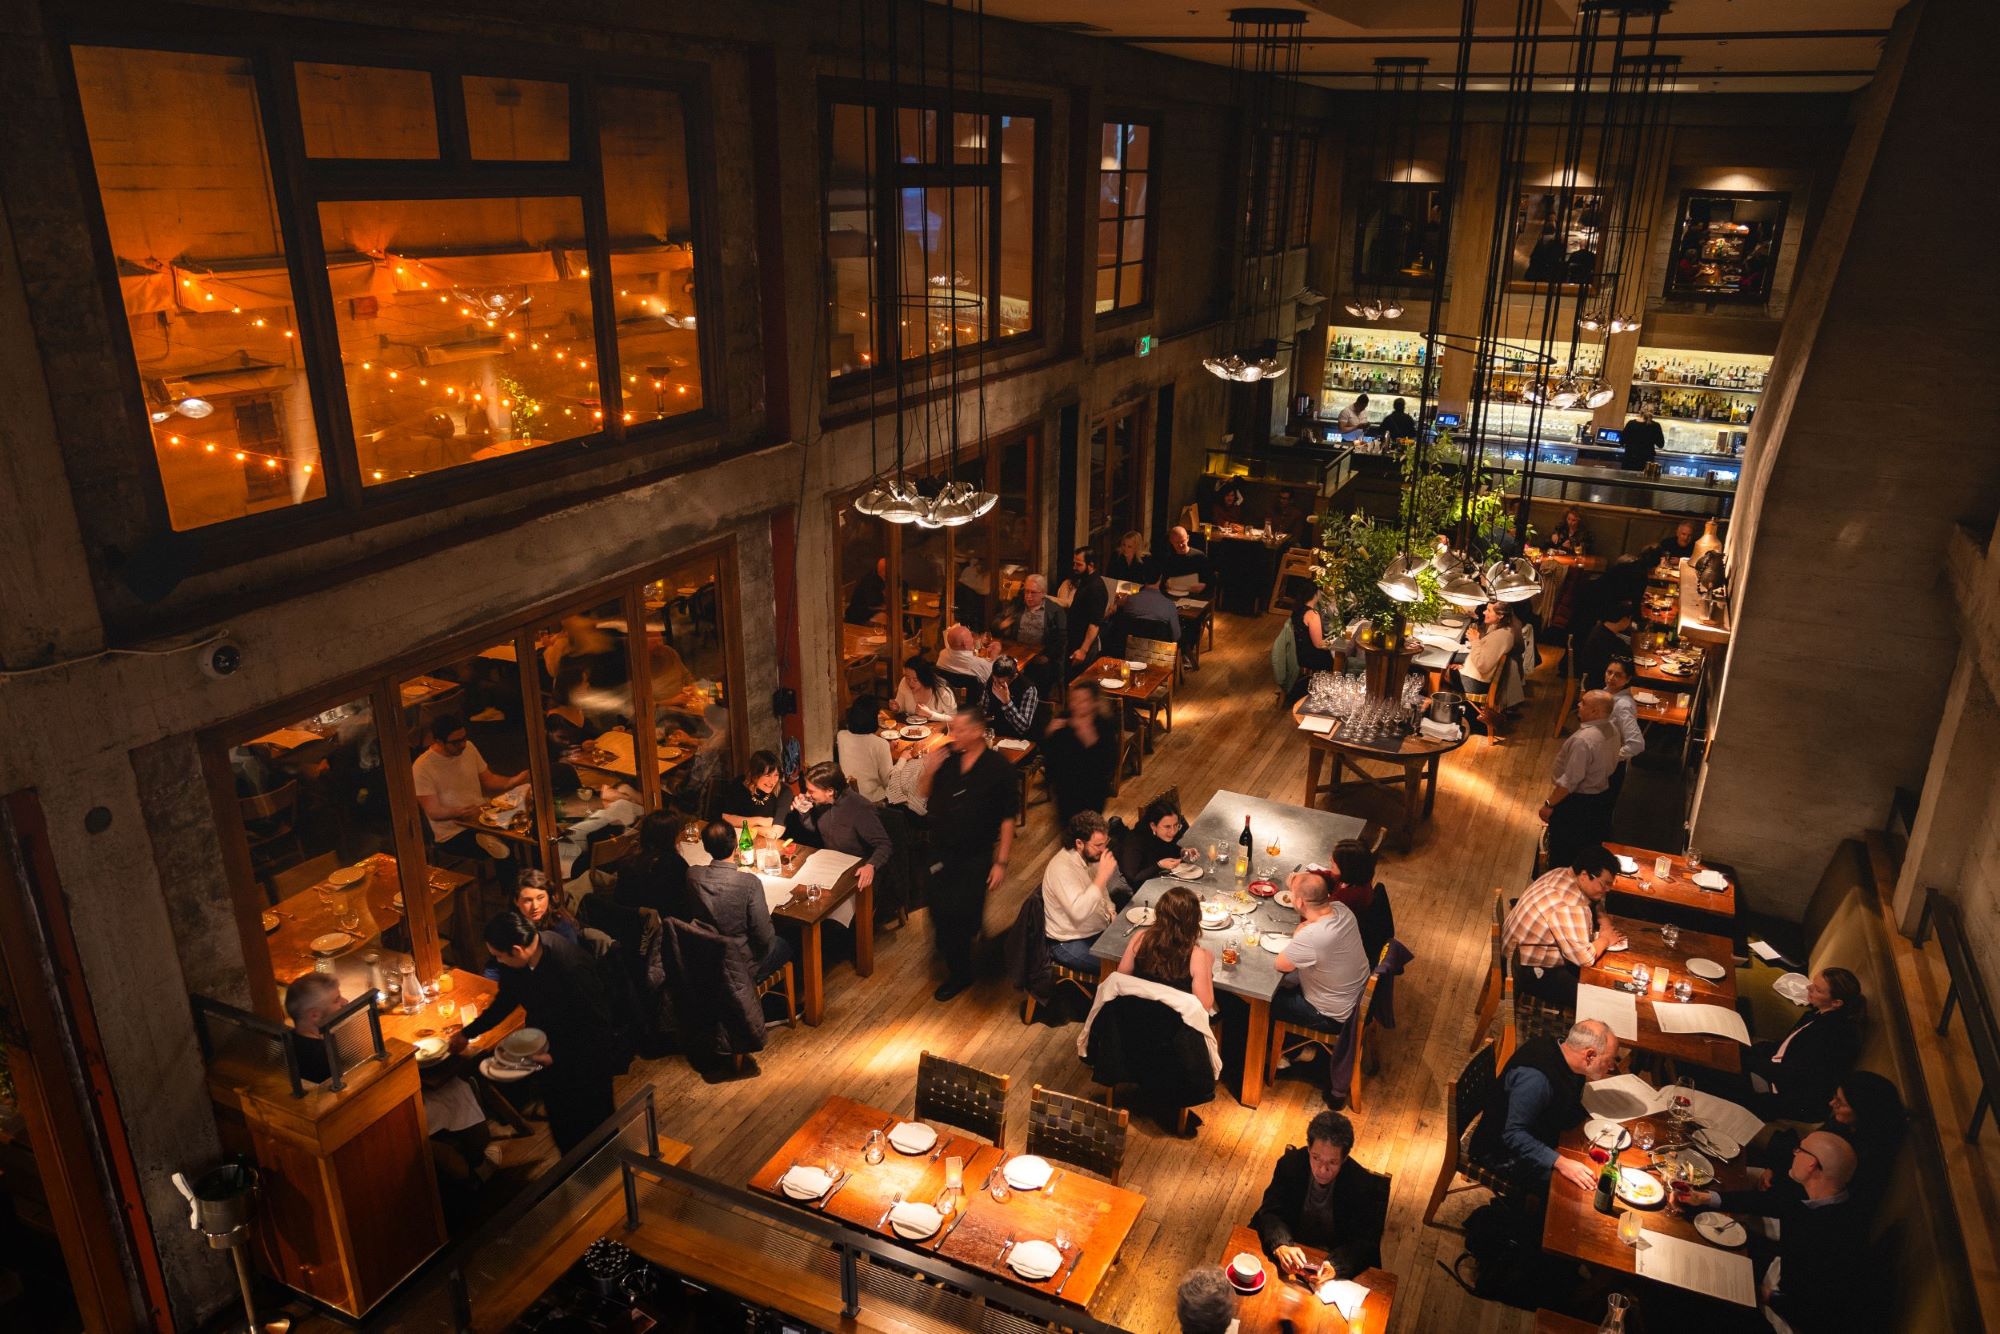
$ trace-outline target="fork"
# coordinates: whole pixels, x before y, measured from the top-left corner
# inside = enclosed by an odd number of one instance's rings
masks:
[[[1053,1174],[1042,1192],[1046,1196],[1052,1196],[1057,1183],[1061,1180],[1064,1174],[1060,1169]]]
[[[996,1267],[1004,1264],[1015,1245],[1016,1233],[1010,1232],[1009,1236],[1004,1241],[995,1262]]]
[[[887,1225],[890,1214],[903,1202],[905,1197],[903,1193],[899,1191],[893,1195],[890,1204],[883,1212],[876,1225],[876,1230],[880,1230]]]

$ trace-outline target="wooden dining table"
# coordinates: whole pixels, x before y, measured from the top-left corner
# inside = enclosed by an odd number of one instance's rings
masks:
[[[1320,1301],[1312,1287],[1302,1280],[1284,1281],[1275,1263],[1264,1253],[1260,1238],[1253,1228],[1239,1224],[1234,1228],[1219,1262],[1225,1267],[1240,1252],[1257,1256],[1266,1278],[1258,1293],[1241,1295],[1237,1307],[1238,1334],[1370,1334],[1382,1334],[1387,1329],[1398,1284],[1397,1275],[1380,1268],[1371,1268],[1356,1275],[1340,1275],[1370,1290],[1354,1322],[1347,1321],[1336,1306]],[[1299,1247],[1316,1266],[1327,1258],[1323,1249]]]
[[[352,911],[360,921],[351,931],[357,946],[400,924],[405,914],[396,902],[402,891],[395,857],[381,852],[354,864],[368,872],[354,887],[332,891],[331,901],[321,901],[320,892],[329,885],[325,879],[282,900],[267,911],[266,923],[276,918],[276,927],[265,932],[273,973],[280,984],[286,986],[314,967],[309,943],[320,936],[347,930],[339,923],[342,911]],[[473,878],[462,873],[432,866],[427,874],[433,906],[442,906]]]
[[[914,725],[926,729],[922,737],[907,737],[900,734],[906,725],[901,718],[885,709],[878,713],[879,729],[890,742],[892,757],[898,763],[913,756],[925,755],[950,743],[948,724],[941,722],[930,722]],[[1014,744],[1014,739],[1006,739],[1010,744],[1002,745],[996,741],[993,749],[1017,768],[1034,755],[1038,748],[1032,743]],[[885,735],[893,729],[899,734],[892,739]]]
[[[1633,966],[1644,963],[1656,977],[1662,968],[1669,969],[1674,980],[1687,979],[1694,986],[1690,1003],[1715,1005],[1734,1010],[1737,998],[1732,949],[1728,938],[1683,928],[1673,948],[1667,946],[1656,923],[1606,913],[1602,918],[1625,935],[1630,947],[1624,951],[1604,954],[1597,964],[1581,969],[1579,983],[1617,989],[1630,985]],[[1636,998],[1637,1038],[1624,1045],[1674,1061],[1686,1061],[1733,1073],[1740,1071],[1742,1046],[1732,1038],[1700,1033],[1667,1033],[1660,1028],[1654,1014],[1655,1005],[1679,1004],[1663,992],[1652,990]],[[1707,958],[1725,969],[1723,977],[1714,981],[1692,975],[1686,967],[1689,958]]]
[[[1079,1308],[1087,1308],[1103,1285],[1146,1201],[1144,1196],[1053,1163],[1057,1173],[1042,1191],[1012,1192],[1006,1201],[995,1201],[986,1187],[1010,1154],[974,1138],[937,1125],[938,1145],[924,1154],[906,1156],[884,1142],[882,1163],[869,1165],[863,1156],[870,1132],[888,1130],[904,1117],[837,1095],[829,1097],[749,1179],[752,1190],[828,1216],[856,1229],[935,1254],[996,1280]],[[947,1158],[962,1157],[962,1189],[955,1210],[935,1236],[919,1241],[901,1239],[887,1223],[887,1214],[898,1198],[935,1205],[945,1190]],[[1032,1281],[1017,1274],[999,1258],[1007,1241],[1052,1240],[1060,1228],[1074,1244],[1061,1268],[1046,1280]],[[820,1201],[798,1201],[785,1194],[778,1182],[793,1165],[832,1167],[847,1175]]]
[[[1720,871],[1728,883],[1723,890],[1713,891],[1696,886],[1691,879],[1694,871],[1683,856],[1615,843],[1605,843],[1607,852],[1632,858],[1638,865],[1637,875],[1618,874],[1613,886],[1613,894],[1640,901],[1655,909],[1676,908],[1723,918],[1734,918],[1737,910],[1737,885],[1734,877]],[[1667,856],[1670,863],[1670,877],[1663,880],[1656,873],[1657,858]]]
[[[823,1018],[826,1004],[824,926],[845,903],[853,902],[852,922],[855,973],[862,978],[872,975],[874,964],[874,886],[861,886],[858,861],[824,885],[818,900],[810,900],[804,895],[806,863],[817,849],[795,843],[782,854],[778,867],[773,872],[757,872],[753,866],[742,868],[758,876],[761,883],[784,894],[769,910],[772,919],[796,924],[800,932],[799,958],[800,1014],[808,1024],[817,1026]],[[709,865],[708,853],[697,844],[682,843],[677,849],[690,866]],[[762,822],[752,821],[753,827],[762,827]],[[767,891],[767,905],[774,896]]]
[[[1141,705],[1150,705],[1171,688],[1173,665],[1150,665],[1130,673],[1129,679],[1123,675],[1124,662],[1131,660],[1105,655],[1097,658],[1076,674],[1076,678],[1097,681],[1104,696]],[[1134,775],[1143,771],[1143,755],[1150,747],[1150,726],[1132,738],[1139,743],[1131,748]],[[1117,710],[1119,725],[1118,749],[1121,771],[1128,741],[1128,710],[1121,706]],[[1103,684],[1116,678],[1121,682],[1115,686]]]
[[[1618,1214],[1632,1207],[1621,1200],[1616,1203],[1614,1215],[1603,1215],[1594,1208],[1594,1190],[1576,1185],[1559,1173],[1552,1173],[1542,1236],[1542,1249],[1627,1275],[1636,1275],[1636,1249],[1618,1240]],[[1642,1210],[1644,1232],[1669,1235],[1704,1246],[1712,1245],[1695,1229],[1690,1216],[1674,1213],[1662,1205]],[[1596,1170],[1581,1125],[1568,1129],[1556,1142],[1559,1156],[1582,1162]],[[1716,1181],[1706,1188],[1725,1191],[1748,1188],[1751,1183],[1740,1155],[1735,1163],[1716,1164]],[[1619,1154],[1620,1167],[1648,1169],[1652,1155],[1633,1146]]]
[[[1337,719],[1331,731],[1322,733],[1298,729],[1308,748],[1307,773],[1303,802],[1307,807],[1330,809],[1334,798],[1374,789],[1400,794],[1401,819],[1391,826],[1399,847],[1407,851],[1413,844],[1415,832],[1433,811],[1442,756],[1463,747],[1468,737],[1462,733],[1458,740],[1441,740],[1413,732],[1396,740],[1393,745],[1343,735],[1345,722]],[[1294,723],[1303,723],[1303,699],[1293,706]],[[1388,766],[1388,773],[1372,770],[1369,765]],[[1331,772],[1321,779],[1330,758]]]

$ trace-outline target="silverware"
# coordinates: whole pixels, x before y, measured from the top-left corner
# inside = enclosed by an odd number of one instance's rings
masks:
[[[1010,1233],[1004,1242],[995,1261],[995,1267],[1003,1265],[1014,1246],[1016,1233]]]
[[[1084,1251],[1083,1246],[1078,1246],[1073,1253],[1068,1270],[1058,1284],[1054,1291],[1054,1295],[1060,1296],[1069,1280],[1074,1274],[1079,1264]]]
[[[1061,1180],[1064,1174],[1062,1170],[1057,1170],[1053,1175],[1043,1189],[1042,1193],[1046,1196],[1052,1196],[1057,1183]]]
[[[963,1222],[968,1211],[962,1201],[960,1206],[955,1214],[951,1223],[938,1238],[937,1249],[941,1248],[958,1225]]]
[[[951,1142],[948,1137],[940,1136],[936,1147],[926,1161],[934,1162],[943,1154]]]
[[[898,1192],[892,1196],[890,1204],[883,1212],[876,1225],[876,1230],[880,1230],[886,1226],[890,1216],[893,1212],[904,1200],[904,1193]]]
[[[843,1170],[823,1196],[821,1196],[815,1207],[823,1211],[832,1198],[851,1178],[853,1174]]]

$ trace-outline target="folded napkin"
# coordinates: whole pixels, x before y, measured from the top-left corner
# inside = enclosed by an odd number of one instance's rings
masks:
[[[916,1154],[926,1152],[935,1146],[937,1139],[937,1131],[922,1122],[900,1122],[890,1130],[887,1137],[892,1147],[905,1154]]]
[[[1617,853],[1616,858],[1621,873],[1628,875],[1635,875],[1638,870],[1638,864],[1635,858]]]
[[[1444,741],[1457,741],[1463,738],[1462,729],[1456,723],[1440,723],[1428,718],[1420,720],[1419,728],[1424,737]]]
[[[926,1238],[936,1233],[942,1225],[943,1217],[933,1206],[919,1202],[908,1201],[895,1205],[890,1212],[888,1220],[892,1228],[900,1235],[913,1239]]]
[[[835,1180],[820,1167],[794,1165],[780,1179],[780,1186],[785,1192],[798,1198],[815,1199],[825,1194]]]
[[[1041,1240],[1031,1240],[1017,1244],[1008,1255],[1008,1265],[1023,1277],[1034,1282],[1054,1276],[1063,1262],[1063,1256],[1051,1243]]]
[[[996,741],[996,748],[1002,750],[1028,750],[1032,743],[1023,739],[1006,738]]]
[[[1351,1322],[1369,1295],[1369,1289],[1349,1280],[1331,1279],[1317,1288],[1317,1295],[1323,1303],[1337,1306],[1343,1318]]]

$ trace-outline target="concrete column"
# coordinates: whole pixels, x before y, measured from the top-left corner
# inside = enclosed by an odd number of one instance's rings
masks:
[[[1994,797],[1996,757],[2000,755],[2000,712],[1971,652],[1961,650],[1933,747],[1933,759],[1925,778],[1919,809],[1896,885],[1894,903],[1897,919],[1905,930],[1912,930],[1922,909],[1924,889],[1957,887],[1982,824],[1981,816]]]
[[[1441,411],[1463,413],[1468,410],[1475,360],[1465,349],[1478,334],[1484,299],[1485,277],[1492,250],[1492,234],[1499,182],[1501,126],[1491,123],[1468,124],[1461,150],[1463,155],[1461,184],[1454,201],[1448,263],[1451,286],[1440,328],[1463,343],[1445,351],[1437,397]]]

